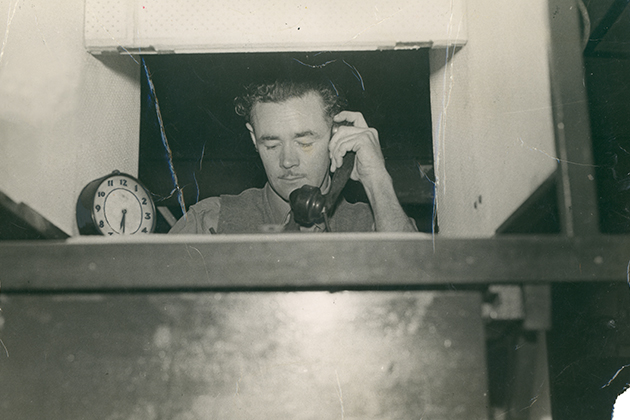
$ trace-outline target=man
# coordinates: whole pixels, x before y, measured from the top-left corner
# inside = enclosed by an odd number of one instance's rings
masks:
[[[350,151],[356,152],[355,163],[350,177],[363,184],[370,204],[360,203],[351,204],[342,199],[329,220],[329,230],[339,232],[374,231],[393,232],[416,231],[415,226],[406,215],[396,197],[391,178],[386,170],[377,131],[367,125],[361,113],[341,110],[340,100],[333,87],[328,83],[312,81],[277,81],[270,84],[253,85],[247,88],[246,94],[236,99],[236,112],[245,118],[252,141],[262,160],[268,181],[264,188],[247,190],[237,196],[224,196],[207,198],[190,207],[189,211],[173,227],[169,233],[251,233],[269,231],[269,226],[280,226],[280,230],[295,230],[299,228],[292,219],[288,197],[292,191],[304,185],[318,186],[324,194],[330,189],[331,181],[330,173],[341,167],[344,155]],[[317,223],[311,226],[301,226],[298,230],[316,232],[325,230],[323,223]]]

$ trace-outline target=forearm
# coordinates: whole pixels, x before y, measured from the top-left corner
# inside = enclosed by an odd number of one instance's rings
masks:
[[[396,195],[391,177],[385,170],[380,176],[373,177],[363,183],[367,195],[374,214],[376,229],[379,232],[417,232],[417,230],[408,217],[402,208]]]

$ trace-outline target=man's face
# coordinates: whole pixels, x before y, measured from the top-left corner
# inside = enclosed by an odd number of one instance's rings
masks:
[[[302,97],[292,98],[280,103],[258,103],[254,105],[251,115],[251,125],[247,124],[264,166],[270,185],[279,196],[288,201],[290,192],[306,184],[321,187],[327,177],[330,165],[328,145],[331,137],[332,122],[325,117],[322,99],[318,93],[308,93]]]

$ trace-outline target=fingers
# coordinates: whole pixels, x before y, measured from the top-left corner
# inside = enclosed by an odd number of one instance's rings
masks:
[[[331,163],[331,171],[333,172],[343,164],[343,158],[348,151],[353,151],[357,152],[360,149],[362,140],[361,137],[365,135],[363,131],[364,130],[352,132],[352,131],[357,130],[353,127],[340,127],[332,138],[329,146],[329,150]]]
[[[361,112],[357,112],[347,111],[342,111],[333,117],[333,121],[338,124],[346,123],[356,127],[369,128]]]
[[[346,153],[350,151],[357,152],[358,158],[355,164],[355,168],[362,162],[367,163],[382,156],[377,130],[368,127],[364,128],[360,128],[351,126],[340,126],[332,138],[329,145],[331,164],[331,171],[333,172],[343,164],[343,158]],[[356,179],[356,171],[353,171],[353,179]]]
[[[376,176],[384,170],[384,160],[381,149],[377,130],[368,126],[364,117],[360,112],[343,111],[333,117],[334,124],[333,135],[330,141],[329,146],[331,165],[331,173],[343,165],[343,158],[347,152],[352,151],[357,153],[353,170],[350,178],[363,182],[364,177],[371,177]]]
[[[365,129],[369,129],[366,121],[361,112],[347,111],[343,111],[333,116],[333,135],[329,145],[331,165],[331,171],[333,172],[342,165],[343,157],[348,151],[352,150],[356,152],[359,146],[353,143],[360,140],[360,135],[363,134]],[[378,135],[374,129],[376,136],[376,142],[378,145]],[[340,148],[341,143],[346,145]],[[374,141],[374,139],[369,140]]]

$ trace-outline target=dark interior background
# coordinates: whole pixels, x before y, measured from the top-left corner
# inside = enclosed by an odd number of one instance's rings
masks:
[[[625,283],[608,283],[586,284],[560,283],[553,286],[554,325],[563,328],[556,327],[550,337],[550,369],[553,399],[555,397],[554,418],[559,420],[580,418],[605,419],[610,418],[612,405],[616,397],[630,382],[630,314],[630,291]],[[605,234],[627,234],[630,230],[630,9],[628,0],[585,0],[591,26],[584,52],[585,85],[587,89],[596,177],[601,232]]]
[[[266,181],[263,166],[252,144],[242,118],[234,112],[233,100],[247,84],[262,80],[272,80],[278,76],[303,76],[307,74],[328,79],[348,101],[349,109],[362,112],[370,126],[378,130],[387,167],[394,180],[394,185],[401,203],[409,215],[414,217],[421,230],[431,232],[433,225],[433,161],[428,49],[398,51],[328,52],[304,53],[246,53],[143,56],[139,178],[153,194],[157,205],[168,207],[177,218],[181,217],[183,209],[206,197],[224,194],[237,194],[250,187],[262,187]],[[350,182],[343,193],[349,201],[367,201],[361,184]],[[157,106],[160,111],[162,122],[158,119]],[[180,199],[177,184],[182,192]]]
[[[548,336],[549,366],[553,418],[558,420],[583,418],[596,419],[610,419],[615,398],[630,384],[630,294],[627,284],[598,282],[590,283],[554,283],[552,289],[553,327]],[[584,81],[587,91],[596,179],[600,231],[604,234],[628,234],[630,230],[630,8],[628,0],[584,0],[589,16],[582,19],[585,31],[584,66]],[[556,180],[551,179],[542,185],[499,233],[560,233],[557,199]],[[510,335],[502,335],[499,339],[489,344],[490,357],[495,360],[508,357],[515,351],[505,351],[501,344]]]

